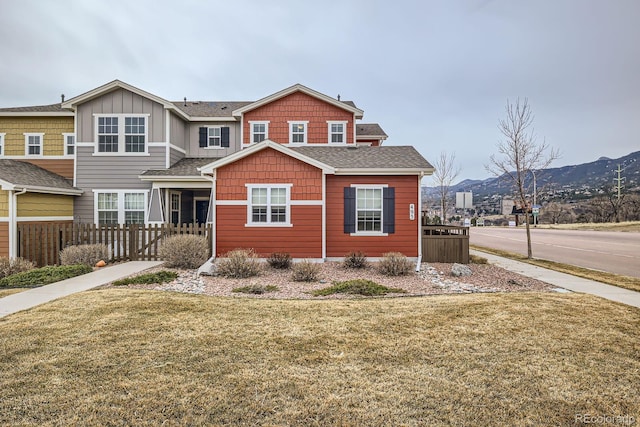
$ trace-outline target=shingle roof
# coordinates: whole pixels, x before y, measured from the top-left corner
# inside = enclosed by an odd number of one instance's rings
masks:
[[[413,146],[398,146],[374,147],[352,146],[346,147],[324,146],[305,146],[303,147],[289,147],[299,153],[335,168],[352,169],[432,169],[434,168]]]
[[[185,106],[183,101],[173,101],[173,103],[176,107],[192,117],[232,117],[232,112],[236,109],[252,103],[247,101],[232,101],[228,102],[224,101],[188,101]]]
[[[40,112],[70,112],[61,108],[61,102],[56,104],[44,105],[36,106],[14,107],[4,108],[0,108],[0,112],[17,112],[21,113]]]
[[[375,123],[371,123],[367,124],[362,123],[360,124],[356,124],[356,136],[375,136],[386,137],[388,136],[382,129],[379,124]]]
[[[73,187],[68,179],[33,164],[17,160],[9,159],[0,159],[0,179],[9,183],[19,188],[25,188],[30,189],[37,188],[45,190],[48,189],[53,192],[58,191],[76,193],[80,194],[81,190]]]
[[[141,174],[141,176],[160,176],[173,177],[171,176],[180,177],[193,177],[195,176],[200,177],[201,175],[197,168],[218,160],[218,158],[183,158],[168,169],[148,170]]]

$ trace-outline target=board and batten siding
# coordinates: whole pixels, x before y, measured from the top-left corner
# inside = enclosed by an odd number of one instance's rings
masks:
[[[148,114],[148,142],[166,142],[165,132],[166,118],[164,107],[160,104],[142,96],[124,89],[118,89],[78,105],[77,112],[77,136],[76,141],[81,142],[95,142],[95,122],[94,114]]]
[[[322,170],[272,149],[265,149],[216,170],[216,199],[221,202],[216,208],[216,255],[221,256],[227,252],[236,248],[254,248],[262,257],[267,257],[274,252],[288,252],[293,258],[322,258],[322,207],[320,203],[322,196]],[[291,208],[291,227],[246,226],[248,219],[248,191],[245,184],[290,184]]]
[[[240,150],[240,130],[239,123],[231,121],[229,122],[197,122],[189,124],[188,143],[187,154],[188,152],[189,157],[204,157],[221,158]],[[199,128],[202,127],[229,127],[229,136],[230,144],[229,148],[203,148],[199,147]]]
[[[418,229],[420,220],[419,216],[418,195],[418,179],[415,175],[407,176],[340,176],[328,175],[327,180],[327,205],[326,209],[327,221],[327,257],[343,257],[351,251],[361,250],[369,257],[380,257],[385,253],[394,251],[403,253],[406,257],[418,257]],[[384,236],[354,236],[344,232],[344,187],[349,187],[353,184],[386,185],[395,188],[395,232]],[[410,205],[414,204],[414,220],[409,219]]]
[[[93,156],[94,148],[90,146],[77,147],[77,164],[76,187],[84,191],[80,197],[76,198],[75,209],[75,218],[84,223],[94,222],[94,211],[93,190],[107,189],[122,190],[151,190],[151,183],[142,181],[138,177],[145,171],[151,169],[165,169],[165,147],[149,146],[149,156]]]
[[[189,126],[184,120],[173,113],[170,113],[170,142],[171,144],[184,150],[187,150],[187,146],[186,142],[188,139]]]

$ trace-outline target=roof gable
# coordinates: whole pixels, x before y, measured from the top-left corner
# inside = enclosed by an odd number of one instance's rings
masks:
[[[75,109],[78,105],[99,97],[117,89],[123,89],[131,92],[160,104],[167,109],[173,110],[186,119],[188,117],[186,113],[179,109],[171,102],[131,85],[116,79],[108,83],[72,98],[62,103],[62,108]]]
[[[334,169],[330,166],[315,159],[307,156],[283,145],[270,140],[266,140],[250,146],[249,148],[243,149],[235,153],[215,161],[197,169],[203,174],[212,174],[214,170],[235,162],[241,159],[263,150],[269,148],[282,153],[288,156],[323,170],[325,173],[333,173]]]
[[[300,84],[296,84],[292,86],[244,106],[237,109],[231,113],[235,116],[239,116],[246,112],[250,111],[296,92],[301,92],[352,113],[359,119],[363,117],[363,110],[356,107],[353,103],[340,101],[304,86]]]

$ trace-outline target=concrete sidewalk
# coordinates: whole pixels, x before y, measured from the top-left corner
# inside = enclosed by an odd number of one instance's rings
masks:
[[[562,273],[525,263],[483,252],[470,249],[470,253],[487,259],[489,263],[497,265],[507,270],[511,271],[546,282],[555,286],[576,292],[587,293],[614,301],[640,308],[640,292],[633,291],[582,278],[568,274]]]
[[[79,292],[85,291],[142,271],[161,264],[163,262],[157,261],[133,261],[102,268],[93,272],[51,284],[31,289],[4,297],[0,299],[0,318],[60,298]]]

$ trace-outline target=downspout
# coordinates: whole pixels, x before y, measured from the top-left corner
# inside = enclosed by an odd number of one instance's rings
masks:
[[[418,181],[418,206],[416,210],[417,221],[418,225],[418,255],[416,267],[416,272],[420,271],[422,256],[422,224],[421,226],[422,218],[422,210],[421,187],[421,183],[424,176],[424,172],[421,172]]]
[[[9,259],[16,258],[17,250],[18,246],[17,237],[17,196],[27,193],[27,189],[23,189],[15,193],[14,190],[9,190],[9,248]]]

